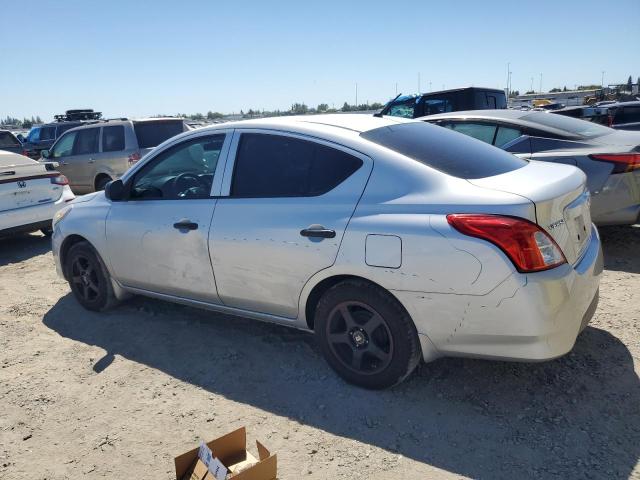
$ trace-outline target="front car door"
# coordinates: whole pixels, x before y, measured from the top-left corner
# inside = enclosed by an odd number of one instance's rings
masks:
[[[231,139],[230,132],[221,130],[180,139],[158,152],[125,179],[125,199],[112,202],[105,227],[111,265],[116,279],[123,285],[151,292],[212,303],[219,302],[209,255],[208,238],[216,202],[214,192],[219,191],[222,171]]]
[[[69,162],[69,158],[73,155],[73,149],[77,132],[78,131],[72,131],[66,133],[57,140],[50,150],[48,159],[57,162],[58,164],[57,170],[66,176],[70,181],[74,174],[74,170]]]
[[[373,163],[370,158],[341,146],[304,136],[264,130],[236,130],[225,172],[222,193],[215,210],[210,240],[210,249],[220,299],[227,306],[289,318],[297,318],[299,296],[306,282],[316,273],[334,264],[342,237],[368,179]]]

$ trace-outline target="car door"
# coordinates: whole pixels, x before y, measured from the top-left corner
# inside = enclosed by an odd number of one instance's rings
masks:
[[[73,149],[73,154],[66,160],[73,175],[73,181],[70,177],[71,186],[80,192],[89,192],[94,190],[94,181],[96,169],[96,159],[99,153],[99,147],[100,127],[78,129]]]
[[[373,164],[370,158],[341,146],[299,135],[248,129],[236,131],[225,173],[222,193],[215,210],[210,238],[210,250],[220,298],[226,306],[291,318],[297,317],[299,296],[304,285],[315,273],[332,265],[336,258],[342,237],[364,188]]]
[[[209,254],[208,237],[216,202],[213,192],[219,192],[221,172],[230,140],[230,131],[217,131],[179,140],[154,154],[129,177],[124,184],[125,196],[123,200],[112,202],[106,223],[106,235],[110,262],[115,278],[124,285],[152,292],[212,303],[219,303]]]
[[[77,131],[70,131],[62,135],[51,148],[51,149],[47,158],[58,163],[57,169],[68,178],[71,185],[77,182],[78,179],[74,177],[75,173],[76,173],[69,161],[73,154],[73,149],[77,133]]]

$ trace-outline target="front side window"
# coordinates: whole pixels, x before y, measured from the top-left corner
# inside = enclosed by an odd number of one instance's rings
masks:
[[[119,125],[117,126],[113,126],[103,127],[102,132],[102,151],[105,152],[119,151],[124,150],[125,146],[124,133],[124,126]]]
[[[176,145],[161,153],[135,175],[130,193],[130,199],[167,199],[171,200],[180,199],[209,198],[211,192],[213,178],[225,138],[224,134],[196,138]]]
[[[363,164],[362,160],[339,150],[310,141],[279,135],[244,133],[241,137],[237,152],[231,191],[233,197],[297,197],[321,195],[331,190],[348,178]]]
[[[40,136],[40,132],[41,128],[39,127],[35,127],[30,130],[28,135],[27,137],[27,141],[33,143],[39,142]]]
[[[76,141],[74,147],[74,155],[90,154],[98,152],[98,148],[99,128],[90,128],[77,131]]]
[[[455,131],[472,137],[492,145],[496,131],[496,125],[494,124],[463,122],[460,123],[452,123],[451,128]]]
[[[424,100],[424,115],[430,115],[449,112],[453,111],[453,106],[450,100],[443,98],[429,98]]]
[[[56,158],[64,157],[69,156],[72,154],[74,144],[77,132],[69,132],[62,136],[56,143],[53,147],[51,153],[51,157]]]
[[[407,118],[414,118],[414,115],[416,103],[416,98],[409,98],[411,99],[399,101],[392,103],[387,112],[386,111],[386,115]]]
[[[41,127],[40,131],[39,140],[40,141],[46,141],[55,140],[56,138],[56,127],[54,126],[49,126],[45,127]]]

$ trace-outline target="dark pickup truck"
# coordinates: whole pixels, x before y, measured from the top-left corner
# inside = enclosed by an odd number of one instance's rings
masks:
[[[406,95],[397,97],[385,105],[381,112],[375,115],[380,116],[395,116],[407,118],[416,118],[436,114],[456,111],[494,109],[507,109],[507,98],[504,90],[475,87],[439,91],[416,95]]]

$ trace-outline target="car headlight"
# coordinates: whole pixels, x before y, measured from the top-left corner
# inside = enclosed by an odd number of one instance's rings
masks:
[[[55,227],[58,222],[59,222],[69,214],[72,209],[71,205],[62,208],[56,212],[53,218],[52,223],[52,227],[56,228]]]

